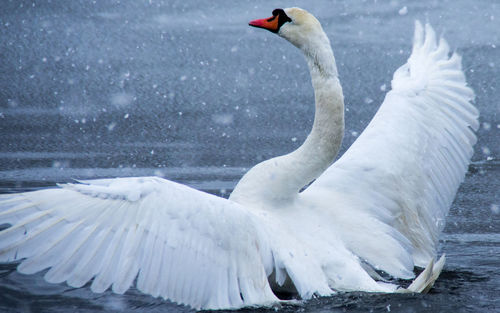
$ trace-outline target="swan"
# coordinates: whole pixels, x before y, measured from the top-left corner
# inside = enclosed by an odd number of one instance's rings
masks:
[[[18,272],[30,274],[48,269],[43,277],[50,283],[65,283],[76,288],[89,283],[93,292],[111,291],[122,294],[135,284],[139,291],[198,309],[235,309],[247,306],[264,306],[278,303],[280,291],[295,292],[300,299],[332,295],[339,291],[394,292],[424,292],[430,288],[444,266],[444,257],[435,263],[437,241],[448,210],[468,167],[476,139],[474,132],[478,127],[478,112],[472,103],[475,94],[466,84],[459,54],[450,52],[445,39],[437,39],[432,27],[416,22],[412,53],[407,62],[393,73],[392,87],[372,121],[347,151],[335,162],[344,132],[344,107],[342,90],[330,42],[316,18],[301,8],[275,9],[270,18],[251,21],[249,25],[268,30],[287,40],[302,51],[308,64],[315,97],[315,115],[312,130],[303,144],[296,151],[259,163],[244,175],[227,200],[159,177],[137,177],[90,180],[60,185],[56,188],[0,196],[0,224],[11,225],[0,232],[0,262],[19,262]],[[383,279],[380,274],[401,279],[413,280],[415,266],[426,268],[406,289]]]

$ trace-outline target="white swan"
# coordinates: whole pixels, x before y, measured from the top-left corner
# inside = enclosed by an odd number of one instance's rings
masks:
[[[413,51],[407,63],[395,72],[392,87],[380,109],[367,128],[345,154],[331,166],[340,146],[343,132],[343,96],[330,43],[317,20],[303,9],[275,9],[272,18],[252,21],[250,25],[267,29],[278,34],[302,50],[309,66],[316,99],[316,113],[312,131],[302,146],[292,153],[260,163],[243,177],[228,200],[157,177],[102,179],[62,185],[58,188],[0,196],[0,224],[7,223],[12,226],[0,232],[0,262],[20,261],[18,271],[29,274],[49,268],[44,277],[51,283],[67,282],[70,286],[79,287],[92,280],[91,289],[100,293],[111,287],[114,292],[123,293],[136,281],[137,288],[145,293],[197,308],[212,309],[235,308],[251,305],[266,305],[279,301],[273,290],[295,290],[302,299],[332,294],[339,290],[353,290],[387,292],[396,291],[396,285],[380,281],[376,269],[397,278],[412,279],[414,266],[430,264],[408,289],[412,291],[426,291],[440,272],[444,260],[433,266],[438,236],[443,227],[445,216],[467,168],[476,138],[473,132],[478,126],[478,112],[472,104],[473,91],[467,87],[459,56],[455,52],[450,58],[448,44],[442,38],[437,44],[433,28],[416,23]],[[303,193],[298,191],[315,179]]]

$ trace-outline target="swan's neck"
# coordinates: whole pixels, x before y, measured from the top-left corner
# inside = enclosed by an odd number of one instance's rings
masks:
[[[257,165],[244,175],[232,193],[230,198],[236,202],[248,204],[259,204],[271,201],[286,201],[294,198],[302,188],[318,177],[322,173],[332,164],[340,148],[344,129],[344,108],[342,88],[338,79],[334,57],[328,40],[325,35],[324,39],[315,46],[305,48],[299,47],[304,52],[310,71],[315,98],[315,116],[312,130],[303,144],[296,150],[288,154],[265,161]]]

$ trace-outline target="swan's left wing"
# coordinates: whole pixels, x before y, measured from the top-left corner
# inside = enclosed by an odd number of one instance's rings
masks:
[[[325,192],[336,192],[344,197],[350,204],[343,214],[347,215],[362,212],[366,218],[355,221],[356,226],[370,225],[370,219],[378,220],[388,225],[408,239],[411,244],[400,239],[401,246],[411,247],[414,264],[424,267],[434,255],[438,236],[444,225],[444,219],[467,170],[476,140],[474,132],[478,127],[478,111],[471,103],[475,93],[466,85],[465,77],[461,67],[461,58],[454,52],[450,58],[448,45],[442,38],[438,43],[433,29],[428,25],[424,28],[417,21],[413,50],[408,62],[395,72],[391,90],[373,119],[364,131],[343,156],[315,181],[304,193]],[[381,268],[385,259],[397,258],[395,250],[376,233],[383,230],[379,227],[366,227],[363,233],[352,234],[347,240],[352,243],[351,250],[367,261],[375,260]],[[342,205],[339,200],[333,206]],[[395,234],[394,238],[402,236]]]
[[[49,282],[58,283],[66,281],[70,286],[80,287],[92,280],[91,289],[96,292],[102,292],[111,287],[114,292],[123,293],[136,281],[137,288],[143,292],[197,308],[211,309],[234,308],[255,304],[264,304],[277,300],[269,287],[267,276],[272,269],[272,255],[263,229],[257,217],[236,203],[169,181],[154,177],[124,178],[88,181],[78,184],[64,184],[62,188],[0,196],[0,225],[11,224],[10,228],[0,231],[0,262],[22,261],[17,269],[23,273],[33,273],[49,268],[44,277]]]

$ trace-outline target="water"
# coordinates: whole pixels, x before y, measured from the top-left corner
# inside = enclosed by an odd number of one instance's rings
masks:
[[[245,24],[251,19],[269,16],[272,9],[285,5],[279,1],[256,1],[241,3],[225,0],[206,5],[193,0],[173,1],[98,1],[94,2],[40,1],[4,1],[0,15],[0,193],[32,190],[78,179],[124,176],[157,175],[226,197],[246,169],[264,159],[291,151],[303,141],[311,127],[313,114],[313,94],[305,64],[299,52],[283,40],[270,33],[250,28]],[[451,209],[441,241],[441,251],[449,256],[444,271],[429,295],[383,295],[352,293],[312,300],[298,306],[284,306],[283,312],[423,312],[487,312],[500,311],[500,193],[500,107],[497,99],[500,73],[500,5],[490,1],[429,1],[364,1],[354,4],[348,1],[299,1],[295,3],[317,15],[332,41],[345,94],[347,129],[342,151],[348,148],[372,117],[390,86],[392,73],[409,55],[414,20],[430,21],[462,55],[468,81],[476,92],[476,103],[481,113],[481,125],[472,165]],[[15,265],[0,265],[0,310],[8,312],[106,312],[120,311],[143,312],[176,312],[188,309],[131,290],[124,295],[94,294],[87,288],[76,289],[44,282],[41,274],[25,276],[15,272]],[[255,312],[275,311],[259,309]]]

